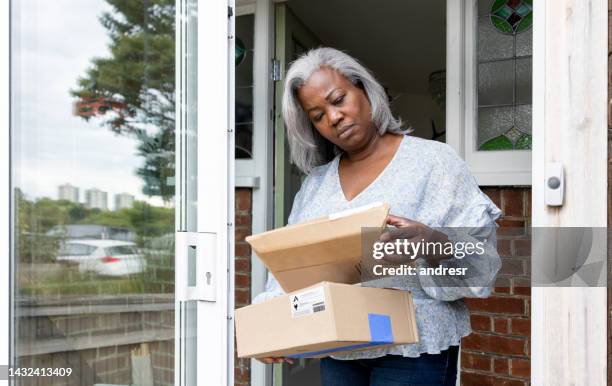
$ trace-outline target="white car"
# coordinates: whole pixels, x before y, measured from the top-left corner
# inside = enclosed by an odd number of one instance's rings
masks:
[[[146,267],[146,260],[138,253],[135,243],[131,242],[116,240],[90,239],[72,239],[63,243],[60,248],[57,260],[62,261],[78,263],[79,271],[84,273],[89,271],[108,276],[121,276],[139,273],[143,272]]]

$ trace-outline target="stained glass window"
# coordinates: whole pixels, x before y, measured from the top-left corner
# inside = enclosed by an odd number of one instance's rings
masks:
[[[531,150],[532,56],[532,0],[478,0],[478,47],[477,51],[478,73],[478,119],[477,142],[478,150]]]

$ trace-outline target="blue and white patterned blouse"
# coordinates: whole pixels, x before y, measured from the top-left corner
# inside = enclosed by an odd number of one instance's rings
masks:
[[[377,178],[351,201],[347,201],[341,188],[338,171],[339,155],[327,164],[315,168],[306,178],[295,198],[288,224],[298,223],[376,202],[389,202],[391,214],[411,219],[432,227],[487,227],[494,230],[487,235],[487,252],[481,255],[471,255],[460,259],[454,258],[442,262],[448,266],[460,266],[467,263],[479,270],[478,283],[470,283],[470,278],[458,277],[455,282],[444,287],[432,282],[429,276],[397,276],[380,279],[385,281],[383,287],[408,290],[412,291],[415,306],[419,339],[418,343],[333,355],[337,359],[375,358],[388,354],[417,357],[422,353],[436,354],[452,345],[459,345],[461,338],[471,333],[468,309],[461,298],[468,297],[489,297],[495,276],[502,263],[496,251],[495,228],[494,222],[500,215],[500,211],[486,195],[482,193],[463,160],[447,144],[405,135],[402,139],[399,149],[389,163]],[[253,300],[255,304],[285,293],[274,277],[269,275],[265,292],[261,293]],[[417,259],[417,268],[426,264],[423,259]]]

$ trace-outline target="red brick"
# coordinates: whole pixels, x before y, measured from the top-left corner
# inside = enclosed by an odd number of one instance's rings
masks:
[[[513,240],[514,246],[514,256],[531,256],[531,239],[515,239],[517,240]]]
[[[526,188],[525,191],[526,191],[525,208],[525,216],[530,217],[531,217],[532,199],[532,193],[531,188]]]
[[[462,369],[469,369],[485,371],[491,371],[491,358],[486,355],[482,355],[471,353],[466,352],[462,350],[461,355],[461,359],[460,361]]]
[[[251,269],[250,259],[235,259],[235,272],[238,273],[243,273],[249,275],[250,275]]]
[[[236,226],[242,226],[244,225],[251,226],[251,223],[252,219],[250,215],[240,215],[240,214],[235,216],[235,222]]]
[[[512,319],[511,320],[511,330],[512,334],[517,335],[519,335],[529,337],[531,336],[531,320],[529,319],[524,319],[514,318]]]
[[[509,372],[509,368],[508,359],[506,358],[494,358],[494,372],[498,374],[502,374],[507,375]]]
[[[510,294],[511,290],[511,283],[510,279],[501,277],[497,277],[496,280],[494,288],[494,293],[501,294]]]
[[[488,298],[467,298],[466,302],[470,310],[503,314],[512,314],[525,315],[525,303],[523,299],[510,297],[492,296]]]
[[[511,240],[505,239],[499,239],[501,240],[497,240],[497,248],[498,254],[502,257],[508,257],[512,256],[511,245]]]
[[[461,385],[464,386],[525,386],[525,383],[523,381],[504,378],[487,375],[468,372],[462,372],[461,377]]]
[[[477,315],[474,314],[470,315],[470,321],[472,329],[476,330],[485,331],[491,331],[491,319],[489,316]]]
[[[251,255],[251,249],[249,245],[245,242],[236,242],[235,245],[235,255],[237,256],[246,257],[250,257]]]
[[[531,300],[532,299],[528,298],[524,300],[526,300],[527,311],[526,315],[531,315]]]
[[[498,354],[515,355],[526,355],[525,344],[525,339],[508,337],[504,336],[490,335],[478,333],[473,333],[462,340],[462,348],[468,350],[472,350]]]
[[[235,198],[236,210],[239,211],[251,211],[251,190],[242,188],[243,189],[236,189],[236,194]]]
[[[504,318],[494,318],[494,330],[496,333],[500,333],[504,334],[509,332],[509,326],[508,319]]]
[[[505,216],[513,216],[520,217],[524,216],[523,195],[523,190],[511,188],[512,189],[502,189],[502,210]]]
[[[244,306],[250,304],[250,290],[248,289],[242,289],[236,288],[235,291],[235,302],[237,307],[240,306]]]
[[[514,376],[524,378],[530,378],[530,361],[523,359],[511,359],[511,375]]]
[[[518,220],[512,219],[502,218],[496,221],[500,227],[497,231],[497,236],[510,236],[525,235],[526,233],[525,224],[525,220]]]
[[[531,294],[531,282],[529,279],[521,278],[513,278],[513,291],[512,289],[513,294],[526,296],[530,296]]]
[[[505,275],[512,275],[519,276],[525,274],[524,263],[523,259],[513,258],[501,258],[502,266],[498,274]]]
[[[251,235],[251,231],[250,228],[244,227],[236,227],[235,232],[235,240],[238,241],[244,241],[247,236]]]
[[[235,287],[238,288],[250,288],[250,275],[240,274],[236,274],[235,277]]]
[[[483,191],[493,202],[497,207],[501,208],[501,192],[499,188],[488,187],[483,189]]]

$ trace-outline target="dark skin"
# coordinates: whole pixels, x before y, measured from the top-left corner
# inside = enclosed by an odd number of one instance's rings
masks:
[[[402,135],[387,133],[381,136],[371,118],[371,105],[363,89],[355,85],[340,73],[328,67],[323,67],[313,73],[306,83],[297,92],[298,99],[303,109],[308,115],[315,129],[326,139],[344,151],[339,164],[339,172],[341,187],[346,200],[351,201],[370,185],[385,168],[394,156],[402,139]],[[385,224],[397,227],[382,234],[380,240],[386,242],[398,238],[404,238],[416,241],[449,241],[445,234],[438,232],[419,222],[389,214]],[[293,364],[293,359],[280,357],[258,359],[266,364],[287,362]],[[442,260],[451,256],[424,256],[430,265],[436,266]],[[386,259],[394,263],[411,263],[415,260],[406,260],[406,257],[388,256]]]

